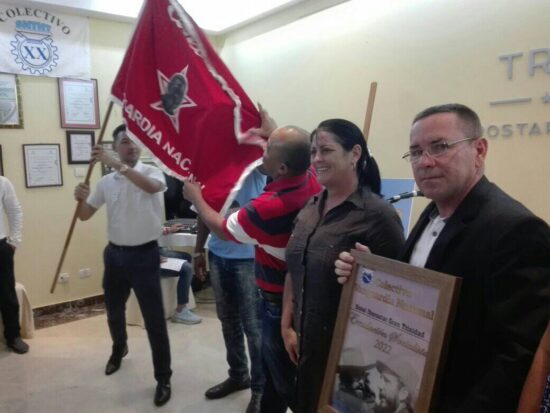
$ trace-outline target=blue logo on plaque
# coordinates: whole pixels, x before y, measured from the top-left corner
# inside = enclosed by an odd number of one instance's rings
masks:
[[[372,281],[373,275],[371,272],[364,270],[363,270],[361,274],[361,278],[364,284],[370,284]]]
[[[33,75],[41,75],[52,70],[57,65],[58,55],[58,47],[54,45],[51,36],[51,26],[47,24],[31,21],[26,21],[20,20],[16,22],[16,31],[15,40],[9,43],[12,47],[11,52],[15,57],[15,62],[18,63],[23,70]]]

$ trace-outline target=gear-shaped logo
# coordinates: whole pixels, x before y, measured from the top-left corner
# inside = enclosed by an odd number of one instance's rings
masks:
[[[51,72],[54,67],[57,66],[57,61],[59,57],[57,53],[58,48],[54,44],[50,35],[43,35],[25,32],[17,32],[14,41],[9,43],[12,47],[11,52],[15,57],[15,62],[19,64],[23,70],[33,75],[42,75],[46,72]]]

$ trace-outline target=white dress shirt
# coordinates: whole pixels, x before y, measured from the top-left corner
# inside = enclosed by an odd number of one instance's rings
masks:
[[[0,176],[0,195],[1,199],[0,206],[0,239],[7,238],[8,244],[18,247],[22,240],[22,226],[23,218],[22,209],[18,200],[13,186],[9,180],[3,176]],[[3,217],[5,212],[8,219],[9,232],[6,227]]]
[[[424,267],[428,257],[435,242],[446,224],[446,218],[442,218],[439,214],[434,216],[430,216],[430,221],[426,226],[422,234],[416,243],[413,249],[409,262],[412,265],[419,267]]]
[[[108,238],[110,242],[120,246],[137,246],[157,239],[162,235],[163,205],[163,191],[152,194],[147,193],[138,187],[119,172],[114,172],[101,178],[96,187],[86,201],[90,206],[97,209],[105,203],[107,208],[108,226]],[[164,174],[156,167],[138,162],[133,169],[142,174],[163,183],[166,188]]]

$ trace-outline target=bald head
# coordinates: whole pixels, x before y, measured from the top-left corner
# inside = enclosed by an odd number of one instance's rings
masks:
[[[274,130],[269,138],[266,150],[264,154],[262,170],[274,179],[277,179],[284,176],[290,177],[299,175],[307,171],[310,165],[310,140],[309,133],[303,129],[295,126],[284,126]]]

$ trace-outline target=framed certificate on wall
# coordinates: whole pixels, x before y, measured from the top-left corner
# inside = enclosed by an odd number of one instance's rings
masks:
[[[69,164],[87,164],[90,162],[92,149],[95,142],[95,135],[93,131],[66,131],[67,143],[67,155]]]
[[[318,411],[325,413],[345,413],[385,411],[390,406],[396,406],[390,411],[415,412],[430,412],[434,405],[434,396],[441,370],[443,350],[449,336],[456,306],[461,279],[370,254],[353,250],[352,254],[356,261],[352,277],[343,288],[331,349],[327,365]]]
[[[60,158],[60,144],[23,144],[23,150],[25,173],[25,183],[27,188],[61,186],[63,185],[63,181]]]
[[[100,128],[99,108],[98,100],[97,83],[97,79],[84,80],[78,79],[58,78],[61,124],[61,128],[92,129],[96,129]]]
[[[19,79],[15,74],[0,73],[0,128],[23,128],[23,117],[21,105],[21,99],[19,87]]]

